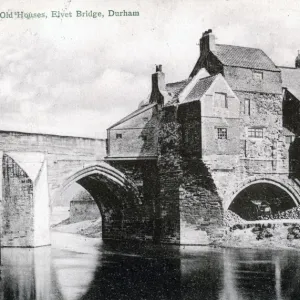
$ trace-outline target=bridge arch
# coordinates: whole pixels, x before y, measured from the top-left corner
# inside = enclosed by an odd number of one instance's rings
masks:
[[[299,187],[292,180],[287,177],[286,178],[266,177],[250,177],[237,186],[230,194],[227,194],[224,200],[224,210],[232,210],[236,212],[235,210],[245,210],[250,209],[247,205],[250,201],[254,204],[262,201],[269,204],[273,207],[275,212],[285,210],[299,205],[300,194],[299,193]]]
[[[110,180],[127,190],[133,192],[135,200],[139,203],[138,190],[134,183],[127,178],[126,175],[121,172],[115,168],[104,162],[103,162],[91,165],[76,171],[66,179],[64,181],[59,191],[60,194],[64,192],[68,187],[86,177],[97,174],[107,177]]]
[[[91,165],[76,171],[64,180],[56,196],[59,196],[74,183],[77,183],[87,190],[93,198],[98,206],[102,217],[102,239],[126,239],[135,238],[131,229],[132,225],[136,227],[136,231],[138,232],[138,227],[141,223],[142,214],[141,211],[141,201],[138,190],[134,183],[124,174],[115,168],[104,162]]]

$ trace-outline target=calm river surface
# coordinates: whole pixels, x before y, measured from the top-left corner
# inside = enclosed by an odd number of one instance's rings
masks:
[[[300,252],[290,250],[284,251],[266,251],[226,249],[216,249],[196,247],[149,246],[110,244],[105,244],[97,239],[91,239],[76,235],[56,232],[52,234],[53,243],[51,247],[46,247],[34,249],[10,249],[6,248],[2,250],[2,259],[0,289],[0,299],[37,299],[42,300],[53,299],[57,300],[62,299],[68,300],[79,299],[164,299],[227,299],[231,300],[252,299],[300,299]]]

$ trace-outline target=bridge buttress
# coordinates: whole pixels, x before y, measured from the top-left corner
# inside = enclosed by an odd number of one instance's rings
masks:
[[[2,223],[1,232],[2,230],[1,243],[1,247],[33,247],[50,245],[49,198],[47,176],[47,164],[44,154],[40,153],[26,152],[9,152],[2,155],[2,172],[3,176],[2,181],[3,186],[2,190],[3,194],[2,203]]]

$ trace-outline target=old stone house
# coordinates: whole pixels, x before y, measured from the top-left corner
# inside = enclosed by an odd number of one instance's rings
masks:
[[[152,213],[157,233],[161,241],[200,244],[206,243],[222,224],[224,210],[231,209],[246,219],[251,219],[249,212],[252,202],[267,198],[274,212],[287,209],[297,204],[297,200],[292,191],[294,186],[298,185],[297,173],[291,163],[297,164],[297,151],[292,149],[300,130],[299,116],[300,106],[300,55],[296,61],[296,68],[277,67],[273,62],[262,50],[254,48],[215,44],[215,35],[209,29],[201,36],[199,58],[188,78],[180,82],[165,84],[164,74],[160,65],[156,67],[156,71],[152,76],[152,90],[149,100],[140,103],[138,109],[108,129],[108,144],[107,161],[121,169],[130,165],[136,170],[135,177],[140,177],[140,187],[143,192],[143,198]]]

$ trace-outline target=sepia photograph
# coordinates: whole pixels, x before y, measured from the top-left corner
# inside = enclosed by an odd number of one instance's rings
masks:
[[[0,300],[290,300],[300,300],[300,2],[294,0],[55,0],[0,0],[0,7],[0,220]]]

